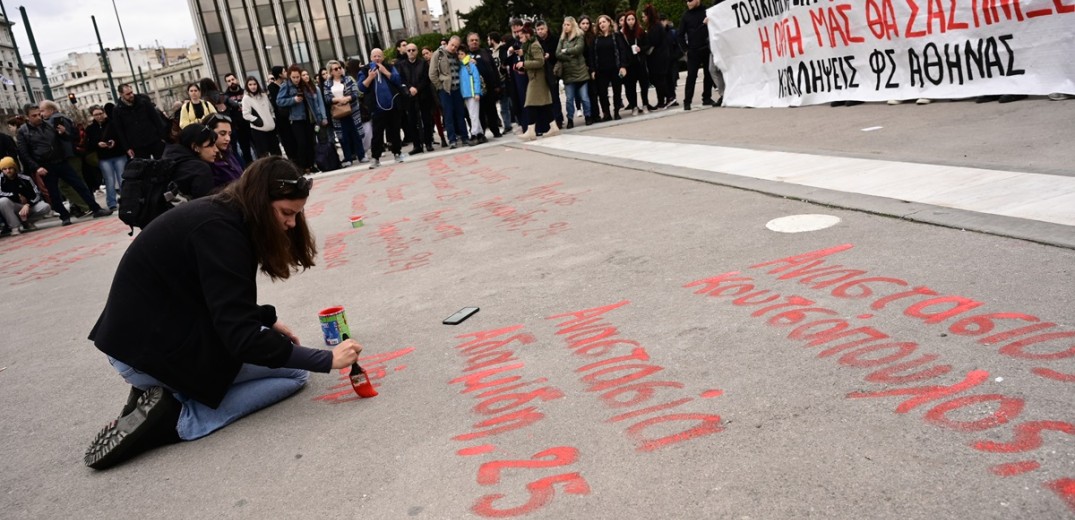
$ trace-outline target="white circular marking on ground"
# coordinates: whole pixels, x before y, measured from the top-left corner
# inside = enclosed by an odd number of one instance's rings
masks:
[[[803,214],[777,218],[769,221],[766,225],[768,229],[776,232],[789,233],[795,233],[813,231],[829,228],[839,223],[842,220],[837,216],[817,214]]]

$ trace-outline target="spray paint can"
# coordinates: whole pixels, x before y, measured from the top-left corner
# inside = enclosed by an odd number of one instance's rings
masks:
[[[319,318],[325,342],[327,346],[335,346],[342,342],[344,337],[350,337],[351,334],[343,306],[335,306],[324,309],[319,312]]]

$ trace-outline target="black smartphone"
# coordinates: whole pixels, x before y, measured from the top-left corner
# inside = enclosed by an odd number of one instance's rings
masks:
[[[464,321],[479,311],[479,307],[464,307],[452,315],[444,319],[442,323],[448,325],[456,325]]]

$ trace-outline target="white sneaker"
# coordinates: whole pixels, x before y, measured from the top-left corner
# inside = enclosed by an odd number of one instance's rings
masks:
[[[380,162],[379,159],[374,158],[376,159],[371,159],[369,166],[369,169],[374,169],[380,166]]]
[[[404,158],[402,154],[394,154],[394,158],[395,162],[399,163],[404,162]]]
[[[916,100],[916,104],[919,105],[926,105],[931,104],[932,100],[928,98],[920,98]]]
[[[887,105],[900,105],[902,102],[902,100],[894,99],[893,99],[886,101]]]
[[[352,166],[353,163],[350,161],[345,161],[341,163],[341,167],[345,168],[348,167]]]
[[[1047,97],[1051,100],[1056,101],[1071,99],[1073,96],[1064,93],[1056,93],[1052,93]]]
[[[550,137],[558,135],[561,133],[559,127],[555,123],[551,123],[548,131],[543,135],[546,137]]]

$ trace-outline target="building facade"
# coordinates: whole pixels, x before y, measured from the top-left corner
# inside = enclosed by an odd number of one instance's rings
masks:
[[[459,16],[460,13],[468,13],[481,4],[481,0],[441,0],[441,3],[443,11],[439,19],[439,25],[445,34],[448,33],[458,31],[465,25],[466,19]]]
[[[38,75],[37,68],[29,64],[25,65],[26,74],[20,69],[18,55],[16,51],[14,36],[12,30],[13,23],[0,16],[0,115],[6,117],[19,113],[24,105],[31,102],[38,102],[44,98],[44,94],[41,80]],[[27,92],[27,78],[30,85],[30,93]]]
[[[319,70],[328,60],[355,57],[365,61],[373,48],[391,47],[396,40],[431,30],[433,22],[419,18],[422,12],[429,13],[427,0],[257,0],[188,0],[192,16],[203,50],[210,76],[219,83],[229,71],[242,77],[251,76],[264,80],[273,66],[286,66],[296,64],[312,72]],[[428,21],[429,28],[422,26]]]
[[[82,52],[78,53],[69,53],[65,59],[52,65],[48,77],[54,96],[58,100],[62,100],[69,94],[74,93],[78,104],[83,108],[93,105],[102,105],[115,101],[113,88],[125,83],[131,84],[140,93],[148,93],[153,98],[155,80],[164,68],[168,68],[173,63],[181,61],[178,56],[185,56],[189,49],[129,49],[130,61],[128,61],[128,51],[122,48],[106,49],[108,64],[112,73],[111,84],[104,68],[104,63],[99,53]],[[192,73],[190,81],[195,81],[200,77]]]

